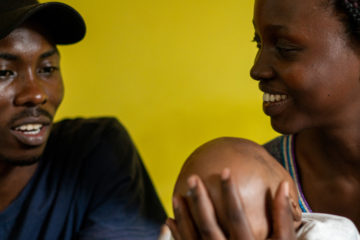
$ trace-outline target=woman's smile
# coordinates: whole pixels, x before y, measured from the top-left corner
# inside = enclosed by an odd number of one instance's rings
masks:
[[[272,103],[279,102],[283,101],[287,99],[287,95],[283,94],[276,94],[266,93],[266,91],[263,95],[263,99],[264,103]]]
[[[359,109],[360,103],[359,67],[360,60],[356,51],[346,38],[343,24],[328,11],[323,11],[320,5],[315,6],[312,0],[295,1],[287,0],[258,0],[255,4],[254,22],[255,34],[255,40],[259,49],[251,72],[252,78],[259,81],[260,90],[264,92],[263,99],[263,109],[266,114],[271,117],[271,122],[274,129],[282,133],[295,133],[316,126],[338,125],[337,121],[345,115],[358,115],[353,109]],[[283,14],[279,14],[279,8],[284,10]]]
[[[263,97],[263,109],[265,114],[271,117],[271,116],[275,116],[282,113],[282,112],[286,110],[288,104],[290,99],[289,100],[288,95],[282,94],[273,94],[264,92]]]

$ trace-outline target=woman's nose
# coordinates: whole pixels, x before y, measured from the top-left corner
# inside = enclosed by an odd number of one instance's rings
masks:
[[[250,71],[250,76],[255,80],[261,81],[262,80],[268,80],[273,78],[275,74],[273,67],[271,63],[271,55],[264,50],[259,50],[259,51],[256,57],[253,65]]]
[[[17,90],[16,95],[14,100],[14,104],[17,106],[29,106],[29,107],[33,106],[42,105],[46,103],[48,99],[48,97],[45,90],[43,85],[36,75],[36,73],[28,73],[23,79],[22,81],[17,81]]]

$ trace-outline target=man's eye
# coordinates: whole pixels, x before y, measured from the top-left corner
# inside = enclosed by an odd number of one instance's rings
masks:
[[[44,67],[39,69],[39,73],[43,73],[48,74],[52,73],[58,70],[60,68],[53,66],[47,66],[49,67]]]
[[[0,70],[0,78],[6,78],[14,76],[15,74],[13,71],[9,70]]]

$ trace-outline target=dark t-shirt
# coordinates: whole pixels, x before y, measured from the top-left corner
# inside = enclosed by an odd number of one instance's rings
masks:
[[[55,239],[67,240],[74,239],[157,239],[160,226],[165,221],[166,215],[146,171],[134,146],[126,131],[116,119],[107,118],[99,119],[86,119],[65,120],[55,124],[53,128],[46,148],[35,174],[14,202],[0,214],[0,239],[18,240]]]

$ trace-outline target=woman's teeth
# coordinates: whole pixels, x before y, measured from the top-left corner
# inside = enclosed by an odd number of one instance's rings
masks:
[[[26,124],[19,126],[15,128],[16,131],[20,131],[24,133],[25,134],[29,134],[34,135],[38,134],[43,126],[42,124]]]
[[[281,94],[276,94],[264,93],[263,96],[263,101],[266,102],[277,102],[282,101],[287,99],[287,95]]]

